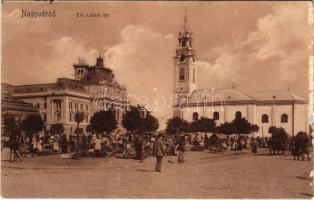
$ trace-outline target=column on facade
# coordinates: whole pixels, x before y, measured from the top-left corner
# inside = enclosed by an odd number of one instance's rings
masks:
[[[309,108],[310,109],[307,105],[306,108],[306,114],[307,112],[305,123],[305,132],[309,133],[309,130],[310,126],[309,128],[310,122],[312,125],[311,121],[312,122],[311,118],[312,112],[309,112]]]
[[[230,118],[229,120],[229,105],[225,105],[224,114],[224,122],[229,122]]]
[[[53,103],[53,99],[50,100],[51,112],[51,121],[54,121],[54,114]]]
[[[271,118],[272,122],[272,126],[276,126],[277,125],[276,120],[276,115],[275,117],[276,113],[276,109],[274,104],[272,104],[271,109],[271,116],[272,114]]]
[[[64,110],[63,108],[64,112],[64,122],[66,125],[69,121],[69,98],[67,95],[64,99]]]
[[[64,106],[64,100],[62,99],[60,99],[61,109],[60,108],[61,116],[61,120],[62,122],[65,121],[65,117]]]
[[[292,129],[291,127],[292,132],[292,136],[296,135],[295,134],[295,105],[296,104],[292,103],[292,109],[291,107],[292,111],[291,123]]]
[[[255,124],[256,124],[256,105],[254,104],[248,104],[247,107],[247,118],[250,123]]]

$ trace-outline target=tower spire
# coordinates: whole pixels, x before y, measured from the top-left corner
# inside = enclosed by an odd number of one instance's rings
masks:
[[[99,49],[99,57],[103,57],[100,55],[102,54],[101,50],[101,46]]]
[[[99,48],[99,56],[96,60],[96,66],[100,67],[104,67],[104,58],[103,60],[102,55],[101,48]]]
[[[187,26],[188,21],[187,16],[187,8],[185,8],[185,12],[184,21],[184,29],[187,30],[188,30],[188,24]]]
[[[184,24],[187,25],[187,9],[185,7],[185,15],[184,20]]]

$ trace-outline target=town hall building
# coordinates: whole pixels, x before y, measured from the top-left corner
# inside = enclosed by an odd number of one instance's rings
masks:
[[[122,116],[126,109],[128,102],[126,88],[118,83],[111,69],[104,65],[104,60],[100,55],[96,60],[96,64],[91,66],[81,59],[79,59],[79,62],[73,65],[75,73],[74,79],[64,78],[58,78],[55,83],[24,85],[18,85],[2,84],[3,88],[2,89],[7,91],[8,94],[25,102],[30,104],[37,109],[45,124],[45,129],[49,130],[52,124],[60,123],[64,125],[66,134],[69,135],[73,133],[77,125],[75,121],[75,113],[80,112],[84,112],[84,121],[79,125],[85,132],[90,120],[94,113],[100,110],[114,109],[118,123],[118,129],[123,129],[121,124]]]
[[[192,47],[192,33],[189,28],[187,22],[187,16],[185,16],[183,28],[178,37],[178,45],[174,59],[174,95],[179,99],[178,104],[174,106],[174,116],[178,116],[190,122],[201,117],[205,117],[214,119],[217,125],[234,120],[236,116],[246,118],[252,124],[258,124],[259,130],[254,136],[270,136],[268,132],[270,126],[283,127],[289,135],[295,135],[300,131],[308,132],[309,123],[308,118],[308,104],[306,100],[288,90],[284,91],[272,91],[256,92],[247,94],[234,88],[216,88],[212,85],[207,86],[210,89],[201,89],[197,87],[197,70],[195,53]]]

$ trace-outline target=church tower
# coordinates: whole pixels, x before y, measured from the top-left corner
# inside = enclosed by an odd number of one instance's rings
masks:
[[[192,33],[189,29],[187,22],[187,15],[185,10],[184,24],[180,33],[179,31],[178,42],[178,46],[176,50],[176,54],[174,58],[174,94],[181,99],[185,98],[194,91],[197,87],[197,78],[195,60],[195,53],[192,47]]]

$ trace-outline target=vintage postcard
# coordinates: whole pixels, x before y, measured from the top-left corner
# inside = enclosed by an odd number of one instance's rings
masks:
[[[313,197],[312,175],[313,123],[313,6],[311,2],[270,1],[57,1],[2,1],[1,28],[1,197],[6,198],[171,198],[187,199],[294,198],[309,199]]]

